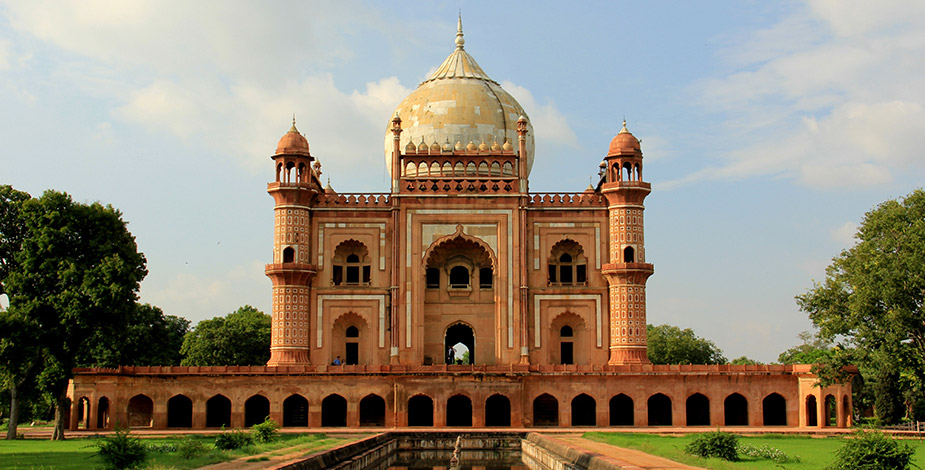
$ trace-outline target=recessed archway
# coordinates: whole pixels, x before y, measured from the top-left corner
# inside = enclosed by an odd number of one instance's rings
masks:
[[[556,398],[551,395],[544,393],[533,400],[533,426],[558,426],[558,402]]]
[[[833,427],[837,426],[837,402],[836,397],[830,394],[825,396],[824,403],[825,420],[824,424],[828,427]]]
[[[596,426],[596,401],[590,396],[586,394],[581,394],[572,399],[571,404],[571,426]]]
[[[464,395],[454,395],[448,399],[446,411],[446,425],[454,427],[468,427],[472,426],[472,404],[470,398]]]
[[[220,394],[212,397],[206,403],[206,427],[229,427],[231,423],[231,401],[226,397]]]
[[[786,401],[782,395],[776,393],[772,393],[765,397],[762,402],[763,422],[763,426],[787,426]]]
[[[133,396],[129,401],[127,409],[128,417],[128,422],[130,427],[151,427],[153,422],[153,403],[152,399],[142,394]]]
[[[634,401],[628,396],[621,393],[611,398],[609,405],[609,422],[610,426],[634,426]]]
[[[475,354],[474,333],[472,328],[466,323],[458,322],[448,327],[445,333],[444,350],[447,351],[447,362],[451,360],[449,350],[453,348],[453,358],[455,358],[455,363],[470,364],[475,364]],[[468,351],[468,363],[462,355],[456,350],[458,344],[462,344]]]
[[[374,394],[369,394],[360,401],[359,408],[359,415],[360,426],[385,426],[385,412],[386,405],[383,398]]]
[[[324,398],[322,402],[322,427],[346,427],[347,403],[345,398],[335,393]]]
[[[806,425],[810,427],[818,426],[817,413],[817,400],[815,395],[808,395],[805,401],[806,417]]]
[[[661,393],[657,393],[649,397],[647,404],[648,412],[648,426],[672,426],[672,399]]]
[[[270,404],[268,399],[261,395],[254,395],[246,400],[244,404],[245,423],[244,424],[246,428],[263,422],[269,417]]]
[[[511,407],[510,400],[506,396],[499,394],[491,395],[486,401],[485,410],[485,425],[489,427],[503,427],[511,425]]]
[[[433,426],[433,401],[429,396],[423,395],[418,395],[411,397],[408,401],[408,427],[429,427]]]
[[[746,398],[740,394],[736,393],[733,393],[724,400],[724,417],[726,426],[748,426],[748,404]]]
[[[106,397],[100,397],[98,401],[97,410],[97,429],[108,429],[110,421],[109,412],[109,399]]]
[[[170,398],[167,402],[167,424],[168,428],[187,428],[192,427],[192,411],[193,405],[191,399],[181,394]]]
[[[308,409],[309,403],[305,398],[298,394],[294,394],[285,399],[283,403],[283,427],[304,427],[308,426]]]
[[[710,421],[709,400],[704,394],[696,393],[687,398],[686,404],[686,417],[688,426],[710,426]]]

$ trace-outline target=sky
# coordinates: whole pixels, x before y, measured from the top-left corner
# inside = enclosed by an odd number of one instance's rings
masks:
[[[925,137],[925,2],[856,0],[655,2],[299,1],[0,1],[0,182],[37,196],[49,188],[70,193],[77,201],[110,204],[121,210],[149,264],[140,299],[195,322],[228,313],[247,303],[269,313],[271,284],[262,271],[272,255],[272,199],[266,194],[276,142],[289,128],[292,114],[337,192],[386,192],[389,188],[381,143],[393,109],[454,50],[457,15],[462,14],[467,53],[523,105],[534,126],[537,150],[529,188],[534,192],[584,191],[623,120],[642,143],[646,179],[654,188],[646,203],[646,252],[656,271],[647,283],[648,323],[678,325],[715,342],[730,359],[744,355],[767,363],[800,342],[797,335],[813,327],[793,298],[824,278],[829,260],[853,244],[853,235],[864,214],[886,199],[902,197],[923,185]]]

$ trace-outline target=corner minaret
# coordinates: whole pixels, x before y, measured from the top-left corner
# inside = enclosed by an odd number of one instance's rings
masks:
[[[311,168],[314,158],[310,155],[308,141],[297,129],[293,118],[292,128],[279,140],[275,154],[271,157],[275,165],[275,182],[268,184],[268,192],[274,199],[274,239],[273,262],[267,265],[265,272],[273,284],[271,350],[268,366],[309,364],[309,303],[312,278],[317,270],[310,263],[310,206],[316,195],[324,191],[318,179],[318,170]]]
[[[602,164],[601,192],[608,201],[610,263],[603,266],[603,272],[609,284],[610,303],[610,355],[608,363],[614,365],[647,363],[646,314],[645,286],[648,278],[654,271],[653,265],[645,262],[643,211],[645,198],[651,191],[651,184],[642,181],[642,154],[639,141],[628,131],[624,120],[622,130],[612,139],[607,156]]]

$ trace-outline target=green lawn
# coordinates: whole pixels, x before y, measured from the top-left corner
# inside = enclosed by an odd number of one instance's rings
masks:
[[[591,432],[584,434],[585,438],[622,447],[635,449],[690,465],[719,470],[733,469],[738,470],[777,470],[781,469],[796,470],[816,470],[823,469],[833,461],[835,452],[843,443],[843,437],[814,438],[806,436],[775,435],[739,436],[739,443],[759,447],[764,445],[781,450],[790,456],[799,456],[800,462],[777,463],[769,459],[758,459],[744,456],[740,462],[728,462],[717,459],[704,459],[684,453],[684,448],[697,435],[666,436],[643,434]],[[914,463],[921,467],[925,467],[925,441],[912,439],[902,441],[911,445],[916,451]]]
[[[71,439],[65,441],[31,440],[0,441],[0,470],[76,470],[101,468],[102,464],[95,454],[94,439]],[[176,452],[149,452],[146,463],[148,467],[155,467],[160,470],[175,469],[188,469],[279,449],[298,446],[298,451],[305,454],[332,447],[362,437],[332,438],[322,434],[283,434],[275,442],[256,445],[233,451],[220,451],[211,446],[216,436],[184,436],[143,439],[146,444],[177,444],[187,437],[200,441],[208,447],[208,453],[187,461]],[[289,453],[281,450],[273,454]]]

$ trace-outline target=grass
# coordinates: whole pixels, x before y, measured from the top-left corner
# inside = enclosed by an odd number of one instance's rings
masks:
[[[844,437],[834,437],[816,438],[805,436],[772,434],[752,436],[739,436],[739,443],[759,447],[764,445],[781,450],[790,456],[799,456],[800,462],[777,463],[769,459],[763,459],[744,457],[739,462],[728,462],[717,459],[704,459],[684,453],[684,448],[697,435],[666,436],[646,434],[589,432],[582,436],[588,439],[621,447],[634,449],[694,466],[718,470],[777,470],[781,469],[794,470],[821,470],[834,461],[835,451],[843,445]],[[902,441],[911,445],[916,451],[913,462],[920,467],[925,467],[925,441],[909,439]]]
[[[254,445],[231,451],[219,451],[212,446],[216,436],[193,435],[164,438],[146,438],[142,440],[147,444],[178,444],[182,439],[192,438],[205,444],[208,450],[204,455],[187,460],[176,452],[149,452],[145,468],[156,468],[160,470],[180,470],[197,468],[202,466],[268,452],[272,455],[281,455],[291,452],[280,449],[297,447],[291,450],[306,454],[332,447],[360,437],[344,438],[332,438],[322,434],[283,434],[274,442]],[[77,470],[101,468],[102,464],[96,455],[95,439],[71,439],[64,441],[36,440],[18,440],[10,441],[0,440],[0,470]],[[269,457],[259,456],[253,459],[269,460]]]

